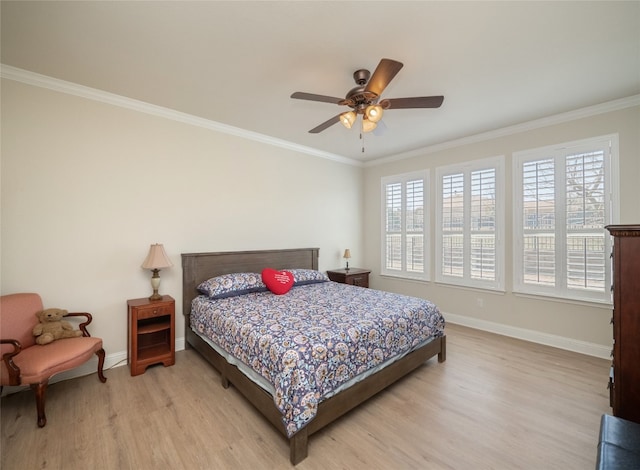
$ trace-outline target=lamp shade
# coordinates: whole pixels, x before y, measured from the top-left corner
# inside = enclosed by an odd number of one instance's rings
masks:
[[[152,244],[148,254],[141,266],[142,268],[147,269],[155,270],[156,269],[160,270],[161,269],[172,267],[173,265],[166,253],[162,244]]]
[[[369,120],[366,116],[367,115],[364,115],[362,121],[362,131],[365,133],[373,131],[377,126],[377,123]]]
[[[367,117],[368,120],[375,123],[379,122],[382,118],[383,114],[383,110],[382,106],[375,104],[377,105],[371,105],[366,108],[365,113]]]
[[[339,118],[340,118],[340,122],[347,128],[351,128],[356,119],[356,113],[353,111],[347,111],[349,112],[342,113]]]
[[[345,249],[345,251],[343,257],[343,258],[347,259],[351,258],[350,249]]]

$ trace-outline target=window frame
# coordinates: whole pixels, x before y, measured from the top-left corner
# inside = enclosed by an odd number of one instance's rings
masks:
[[[435,259],[436,271],[435,279],[438,283],[503,292],[505,291],[505,236],[506,230],[505,207],[505,156],[492,157],[468,161],[436,168],[436,223]],[[488,169],[495,169],[495,243],[495,276],[493,280],[472,278],[471,273],[471,241],[472,237],[471,212],[472,199],[471,194],[471,174]],[[442,229],[443,219],[443,177],[460,174],[464,174],[463,193],[463,221],[461,234],[463,238],[463,273],[462,277],[444,274],[443,269],[443,233]]]
[[[430,252],[430,177],[428,169],[395,175],[381,177],[381,275],[391,277],[423,281],[430,281],[430,265],[431,261]],[[423,240],[423,273],[407,270],[406,243],[407,234],[406,225],[406,201],[405,196],[407,183],[419,179],[423,180],[423,230],[422,234]],[[387,256],[387,212],[386,189],[389,184],[402,184],[401,199],[401,269],[389,269],[386,264]]]
[[[618,173],[618,133],[602,136],[583,139],[559,144],[521,151],[513,153],[513,175],[512,179],[513,193],[513,293],[558,298],[574,301],[605,304],[611,304],[610,286],[612,265],[610,255],[613,242],[604,227],[610,224],[617,223],[619,194]],[[604,284],[602,290],[580,290],[569,286],[567,263],[569,258],[566,240],[573,230],[568,227],[566,212],[567,208],[566,170],[567,158],[581,153],[585,154],[604,149],[604,220],[602,229],[604,244],[603,252],[604,270]],[[553,158],[554,166],[554,214],[555,220],[553,234],[555,240],[563,243],[555,243],[554,286],[537,285],[525,282],[523,253],[525,236],[524,219],[524,195],[523,170],[526,163]],[[559,189],[563,194],[558,194]]]

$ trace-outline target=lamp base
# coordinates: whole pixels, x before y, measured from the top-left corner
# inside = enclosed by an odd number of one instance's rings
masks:
[[[163,296],[158,293],[159,286],[160,284],[159,269],[153,269],[153,275],[151,279],[151,283],[153,291],[153,294],[149,298],[150,301],[155,301],[162,300]]]

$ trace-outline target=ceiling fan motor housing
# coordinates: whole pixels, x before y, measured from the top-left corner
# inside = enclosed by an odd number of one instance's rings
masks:
[[[363,86],[368,82],[370,77],[370,73],[368,70],[364,69],[359,69],[354,72],[353,76],[356,83],[357,84]]]
[[[358,86],[351,89],[347,94],[344,101],[340,103],[352,108],[359,114],[363,114],[366,107],[372,104],[375,104],[378,98],[378,95],[372,92],[366,90],[366,85],[370,78],[370,72],[365,69],[359,69],[354,72],[353,77]]]

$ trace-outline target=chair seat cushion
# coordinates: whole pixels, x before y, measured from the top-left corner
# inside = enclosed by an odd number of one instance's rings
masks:
[[[81,365],[90,359],[96,352],[102,348],[102,339],[91,337],[77,337],[75,338],[64,338],[45,345],[35,345],[25,349],[14,357],[14,363],[21,369],[21,381],[23,385],[41,382],[58,373],[66,371]]]

